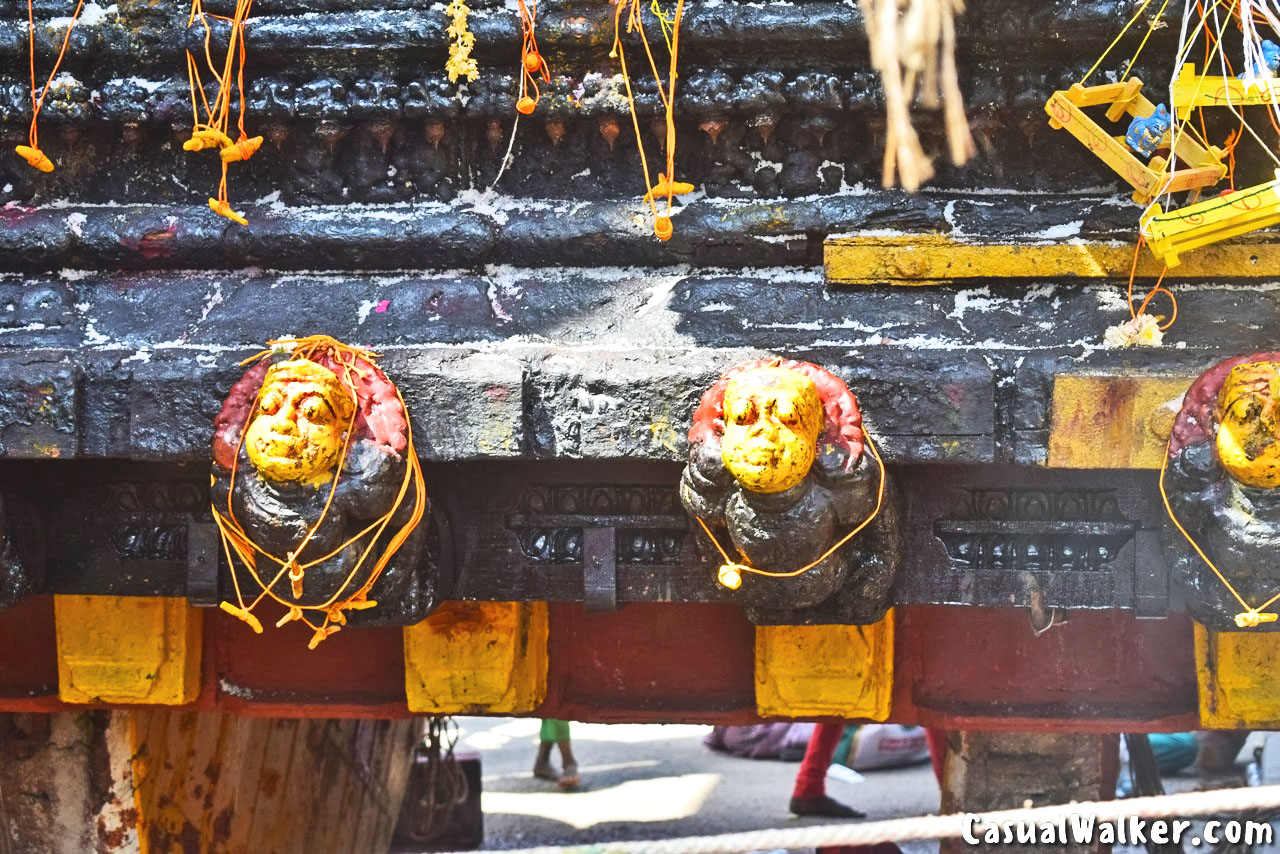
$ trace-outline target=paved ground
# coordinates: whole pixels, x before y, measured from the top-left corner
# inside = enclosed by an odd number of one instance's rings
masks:
[[[486,848],[495,849],[723,833],[827,823],[827,819],[801,819],[791,816],[786,807],[798,763],[741,759],[708,750],[701,742],[709,727],[684,725],[572,725],[573,740],[583,774],[583,785],[569,792],[531,776],[539,722],[527,719],[461,718],[459,750],[472,750],[482,755]],[[865,811],[873,819],[928,814],[938,810],[938,790],[928,764],[908,768],[866,772],[858,783],[828,779],[828,794]],[[1175,776],[1166,781],[1168,789],[1179,791],[1223,783],[1189,776]],[[1278,736],[1258,733],[1241,754],[1242,764],[1252,753],[1252,747],[1268,739],[1280,754]],[[937,843],[904,843],[905,854],[937,854]],[[1144,848],[1116,847],[1116,854],[1142,854]],[[1280,852],[1278,845],[1257,852]]]
[[[709,726],[572,724],[573,741],[584,781],[578,789],[566,792],[531,776],[539,722],[526,719],[463,718],[460,747],[478,751],[482,756],[486,848],[505,848],[710,834],[827,823],[830,819],[792,818],[786,807],[799,763],[735,758],[709,750],[701,744]],[[828,793],[877,819],[937,812],[938,789],[928,764],[908,768],[866,773],[859,784],[828,780]],[[906,848],[910,854],[936,851],[936,845]]]

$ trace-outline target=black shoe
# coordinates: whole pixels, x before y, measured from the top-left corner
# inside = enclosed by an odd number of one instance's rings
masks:
[[[799,816],[820,816],[836,818],[866,818],[865,814],[824,795],[812,798],[803,798],[791,797],[789,805],[790,812]]]

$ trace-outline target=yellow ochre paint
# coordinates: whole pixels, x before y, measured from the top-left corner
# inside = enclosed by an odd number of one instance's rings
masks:
[[[890,714],[894,665],[894,615],[892,609],[879,622],[869,625],[761,626],[756,628],[755,655],[756,704],[759,715],[792,717],[829,716],[853,719],[886,720]]]
[[[245,445],[250,459],[261,475],[270,480],[307,482],[317,484],[328,480],[328,475],[340,461],[345,432],[349,429],[354,409],[351,393],[330,370],[310,360],[292,359],[275,364],[267,372],[254,418],[245,436]]]
[[[180,705],[195,701],[199,688],[202,615],[182,598],[61,595],[54,598],[60,700],[70,703],[133,703]]]
[[[1227,729],[1275,729],[1280,727],[1280,684],[1274,677],[1275,662],[1280,654],[1280,633],[1220,632],[1209,630],[1197,622],[1194,626],[1201,726],[1206,728]]]
[[[999,278],[1025,279],[1032,269],[1038,278],[1103,279],[1127,280],[1134,262],[1134,244],[1102,241],[1061,242],[1039,245],[970,242],[942,235],[829,237],[824,244],[826,277],[829,283],[849,285],[893,284],[903,286],[929,286],[961,280]],[[1226,275],[1251,279],[1280,277],[1280,244],[1252,243],[1212,244],[1187,255],[1178,267],[1168,269],[1167,279],[1194,279]],[[1135,276],[1154,279],[1162,272],[1163,262],[1149,253],[1139,255]]]
[[[818,437],[823,425],[823,406],[814,382],[801,373],[782,367],[765,367],[735,375],[727,385],[724,398],[724,432],[721,441],[721,454],[725,466],[744,488],[758,493],[778,493],[799,484],[807,474],[815,458]]]
[[[410,711],[433,714],[516,714],[532,712],[543,700],[546,692],[547,665],[548,609],[545,602],[475,602],[447,601],[421,623],[404,629],[406,694]]]

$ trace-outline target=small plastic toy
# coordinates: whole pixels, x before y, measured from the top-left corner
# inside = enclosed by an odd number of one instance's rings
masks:
[[[1131,149],[1145,157],[1149,158],[1153,155],[1156,148],[1166,144],[1165,139],[1172,125],[1171,118],[1164,104],[1159,104],[1152,115],[1145,117],[1138,116],[1133,118],[1126,133],[1125,140]]]
[[[1259,47],[1262,61],[1255,64],[1250,71],[1245,72],[1240,75],[1241,80],[1251,77],[1268,79],[1274,77],[1277,71],[1280,71],[1280,46],[1268,39],[1262,41]]]
[[[1055,92],[1046,104],[1050,126],[1056,129],[1066,129],[1134,188],[1133,201],[1144,206],[1161,194],[1194,190],[1219,183],[1229,170],[1223,162],[1224,152],[1214,146],[1204,147],[1189,134],[1174,134],[1168,144],[1178,164],[1177,170],[1166,169],[1169,160],[1160,156],[1151,157],[1150,163],[1143,163],[1125,143],[1124,138],[1112,136],[1083,111],[1089,107],[1107,105],[1106,119],[1117,122],[1125,113],[1135,118],[1148,119],[1154,116],[1158,107],[1142,95],[1142,80],[1131,78],[1125,82],[1088,87],[1078,83],[1065,90]]]

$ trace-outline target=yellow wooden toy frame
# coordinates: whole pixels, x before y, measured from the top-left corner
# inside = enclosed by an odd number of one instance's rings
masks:
[[[1141,231],[1153,253],[1171,268],[1180,264],[1180,254],[1197,248],[1280,223],[1280,177],[1270,182],[1217,196],[1165,213],[1159,204],[1154,205],[1140,220]]]
[[[1178,76],[1172,83],[1173,110],[1179,120],[1187,119],[1193,109],[1200,107],[1229,107],[1271,105],[1280,102],[1280,78],[1256,78],[1248,82],[1235,77],[1196,75],[1196,65],[1188,63],[1183,65]]]
[[[1124,115],[1147,118],[1154,114],[1156,106],[1141,93],[1143,83],[1136,77],[1124,82],[1086,87],[1078,83],[1065,90],[1054,91],[1045,108],[1054,129],[1066,129],[1134,188],[1133,201],[1145,206],[1158,196],[1167,193],[1196,190],[1216,184],[1227,175],[1227,167],[1222,161],[1225,152],[1215,147],[1204,148],[1187,134],[1176,134],[1175,155],[1185,166],[1169,172],[1166,158],[1156,155],[1146,164],[1127,147],[1123,135],[1113,136],[1086,114],[1082,108],[1108,104],[1106,115],[1111,122],[1119,121]],[[1170,131],[1162,141],[1161,147],[1169,147],[1173,144]]]

